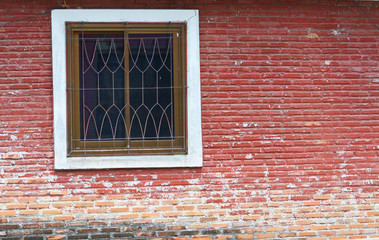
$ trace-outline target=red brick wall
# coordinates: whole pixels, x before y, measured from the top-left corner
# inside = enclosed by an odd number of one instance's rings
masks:
[[[202,107],[204,168],[167,169],[76,171],[53,171],[51,40],[50,13],[0,27],[0,239],[85,239],[89,238],[158,239],[306,239],[336,239],[379,238],[379,32],[352,1],[313,0],[303,1],[234,1],[230,0],[174,1],[111,1],[91,0],[76,1],[66,0],[71,8],[195,8],[200,10]],[[0,25],[57,7],[56,1],[39,0],[21,1],[2,0],[0,4]],[[379,23],[379,4],[375,2],[359,2],[374,22]]]

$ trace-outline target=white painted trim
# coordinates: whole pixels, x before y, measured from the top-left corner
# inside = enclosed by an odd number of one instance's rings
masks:
[[[202,161],[201,107],[200,86],[200,63],[199,40],[199,19],[198,10],[114,10],[88,9],[84,10],[80,9],[61,9],[52,11],[52,39],[53,73],[54,115],[54,147],[55,169],[96,169],[119,168],[152,168],[175,167],[202,167]],[[130,156],[88,157],[67,157],[67,115],[66,111],[67,107],[66,98],[66,43],[65,22],[185,22],[187,25],[187,78],[188,92],[187,104],[188,112],[187,116],[188,132],[188,154],[184,155],[164,155]]]

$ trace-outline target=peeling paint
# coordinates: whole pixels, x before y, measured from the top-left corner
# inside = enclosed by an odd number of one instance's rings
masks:
[[[112,187],[114,185],[112,183],[108,182],[104,182],[103,185],[108,188]]]
[[[188,182],[190,184],[197,184],[201,181],[198,179],[189,179]]]
[[[332,29],[331,34],[335,35],[339,35],[342,33],[338,30],[333,30]]]
[[[314,38],[318,38],[319,37],[318,34],[314,33],[309,33],[307,36],[307,38],[314,39]]]
[[[249,122],[246,122],[242,123],[242,125],[244,128],[254,126],[254,127],[258,127],[260,125],[257,123],[251,122],[247,123]]]

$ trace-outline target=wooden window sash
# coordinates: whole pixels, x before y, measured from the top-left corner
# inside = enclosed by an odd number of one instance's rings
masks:
[[[127,24],[122,23],[112,24],[104,24],[70,23],[66,25],[67,33],[67,73],[68,79],[67,83],[68,119],[68,156],[94,155],[155,154],[185,154],[187,150],[186,113],[186,102],[185,59],[185,28],[184,24]],[[174,140],[150,140],[134,141],[130,140],[130,111],[129,106],[130,102],[129,85],[129,71],[124,71],[125,91],[125,103],[127,107],[125,110],[126,127],[128,134],[125,141],[116,140],[110,141],[99,140],[84,141],[80,140],[80,109],[79,72],[79,41],[78,37],[81,32],[90,33],[124,33],[125,69],[129,69],[129,53],[128,34],[173,34],[173,75],[174,80],[173,84],[174,90],[173,100],[174,106]],[[176,88],[181,85],[184,88]]]

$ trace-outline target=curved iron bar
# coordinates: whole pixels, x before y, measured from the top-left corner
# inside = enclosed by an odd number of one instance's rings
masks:
[[[119,109],[117,105],[114,106],[118,109],[119,113],[117,117],[115,125],[116,125],[116,129],[115,132],[117,132],[118,120],[119,122],[120,115],[124,123],[125,129],[127,130],[126,120],[123,114],[122,115],[122,111],[126,108],[128,104],[127,105],[123,105],[125,106],[121,109]],[[127,133],[126,138],[130,138],[129,137],[128,135],[129,135],[128,131],[125,131],[126,135]]]
[[[84,137],[83,135],[84,140],[86,140],[88,131],[88,127],[90,122],[91,117],[91,115],[94,123],[94,124],[97,136],[99,136],[99,133],[98,128],[96,122],[96,120],[93,114],[93,111],[96,110],[97,106],[96,106],[94,110],[91,111],[85,104],[83,104],[84,108],[89,110],[90,116],[88,118],[86,125],[86,127],[83,132],[84,132]]]
[[[158,42],[158,38],[155,39],[156,43],[157,43],[158,53],[160,59],[162,63],[161,67],[159,69],[155,70],[153,66],[151,67],[157,72],[158,72],[164,67],[170,72],[172,72],[172,70],[168,68],[168,66],[166,64],[169,54],[169,52],[171,48],[171,44],[172,36],[171,38],[170,36],[169,41],[166,53],[165,59],[163,59],[161,53],[161,49]]]
[[[122,68],[125,72],[129,71],[125,69],[122,63],[124,61],[125,57],[125,45],[124,48],[123,54],[120,62],[120,59],[118,57],[116,48],[116,44],[114,44],[114,49],[116,57],[116,59],[118,63],[119,67],[115,70],[115,72],[118,71],[119,68]]]
[[[151,112],[152,110],[153,109],[148,110],[150,109],[144,104],[142,104],[148,112],[148,114],[146,118],[145,123],[144,133],[143,134],[145,138],[147,127],[147,125],[149,118],[150,115],[153,122],[154,127],[156,135],[158,138],[157,131],[158,133],[155,121],[153,116]]]
[[[170,133],[170,137],[173,137],[174,136],[172,127],[169,120],[170,120],[168,116],[166,110],[167,112],[167,108],[172,106],[172,103],[170,103],[164,110],[163,107],[159,104],[158,104],[161,108],[163,112],[162,113],[160,120],[159,129],[158,136],[159,136],[161,128],[162,120],[165,115],[166,117],[167,125],[168,125]]]
[[[83,72],[84,75],[91,67],[98,75],[99,73],[93,66],[93,62],[94,64],[97,48],[98,39],[96,39],[95,46],[94,45],[93,55],[91,60],[89,59],[87,47],[85,43],[85,41],[86,41],[84,37],[83,36],[82,42],[83,40],[84,52],[87,59],[87,61],[89,65]]]
[[[137,63],[139,58],[142,42],[141,38],[140,41],[138,50],[137,55],[135,60],[134,57],[133,58],[131,47],[130,47],[129,48],[129,52],[130,54],[129,55],[133,63],[132,69],[131,67],[129,70],[129,74],[133,69],[134,68],[135,68],[139,70],[141,72],[142,72],[141,69],[138,68]],[[129,42],[129,47],[130,45],[130,44]]]
[[[137,113],[137,112],[140,107],[136,108],[138,109],[136,111],[130,104],[130,108],[133,110],[134,114],[133,114],[131,119],[130,122],[130,130],[129,128],[130,134],[129,134],[131,137],[131,132],[132,126],[134,119],[135,115],[136,116],[139,123],[140,128],[141,132],[141,136],[143,132],[142,125],[140,118]]]
[[[100,105],[101,109],[102,108],[105,113],[103,117],[100,130],[100,134],[99,138],[101,138],[102,133],[105,119],[106,115],[108,117],[109,123],[111,127],[112,135],[113,137],[114,132],[110,116],[109,116],[108,112],[110,108],[108,108],[108,111],[107,109],[106,111],[104,107]]]
[[[111,53],[112,49],[110,46],[108,54],[106,61],[104,58],[103,51],[102,53],[100,43],[99,41],[99,45],[100,51],[99,49],[100,55],[100,56],[104,64],[104,65],[99,71],[99,73],[103,71],[106,67],[110,72],[112,72],[107,64],[110,58]]]

